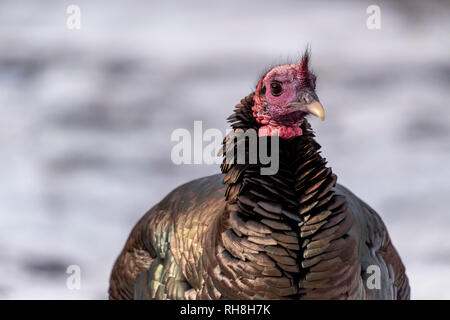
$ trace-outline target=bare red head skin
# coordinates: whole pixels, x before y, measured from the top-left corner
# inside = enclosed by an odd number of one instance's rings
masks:
[[[316,76],[309,71],[309,54],[305,53],[299,65],[294,64],[277,66],[268,71],[259,81],[255,91],[253,111],[253,115],[261,126],[258,132],[258,136],[278,136],[286,140],[303,134],[301,127],[306,115],[312,114],[324,120],[324,111],[315,92],[315,86]]]

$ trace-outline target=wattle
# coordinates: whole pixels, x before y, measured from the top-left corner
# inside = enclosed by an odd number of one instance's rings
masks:
[[[301,128],[296,126],[275,126],[267,125],[259,128],[258,132],[258,136],[278,136],[283,139],[288,139],[292,138],[296,136],[300,136],[304,133],[303,132]]]

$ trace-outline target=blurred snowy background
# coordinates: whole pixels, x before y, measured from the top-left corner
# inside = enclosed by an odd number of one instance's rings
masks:
[[[257,1],[160,1],[43,1],[1,0],[0,9],[0,299],[79,299],[106,298],[109,272],[133,225],[152,206],[177,185],[201,176],[219,172],[217,165],[173,165],[170,158],[172,131],[177,128],[193,129],[193,120],[203,120],[203,128],[227,129],[226,118],[239,100],[250,92],[262,70],[268,65],[299,56],[308,42],[312,47],[312,64],[318,76],[318,94],[327,111],[327,122],[312,121],[325,155],[342,183],[350,188],[378,211],[389,228],[391,236],[405,263],[412,288],[412,297],[418,299],[450,299],[450,62],[449,20],[450,1],[347,1],[343,2]],[[368,30],[366,9],[371,3],[381,7],[381,30]],[[72,3],[81,8],[81,31],[66,28],[67,8]],[[73,264],[81,266],[81,290],[68,290],[66,268]]]

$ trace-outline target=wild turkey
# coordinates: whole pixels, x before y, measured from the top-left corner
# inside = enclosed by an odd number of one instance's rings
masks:
[[[133,229],[112,270],[109,292],[110,299],[410,299],[410,289],[404,266],[391,241],[385,226],[376,212],[347,189],[336,183],[337,178],[321,156],[312,130],[305,117],[309,113],[324,119],[324,111],[315,93],[316,77],[309,69],[309,53],[305,52],[299,65],[292,64],[274,67],[259,80],[255,92],[241,100],[228,120],[234,129],[257,130],[259,142],[279,136],[279,169],[275,175],[261,175],[262,163],[237,163],[235,156],[229,162],[226,157],[221,165],[222,173],[199,179],[178,187],[144,215]],[[237,141],[228,137],[224,139],[224,151],[236,150]],[[379,277],[370,286],[372,276]]]

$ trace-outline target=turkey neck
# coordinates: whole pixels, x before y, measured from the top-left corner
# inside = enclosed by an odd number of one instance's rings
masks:
[[[277,265],[271,269],[272,263],[266,262],[265,271],[266,275],[285,276],[297,283],[303,279],[308,270],[308,263],[305,263],[304,248],[311,241],[311,237],[321,225],[312,223],[319,214],[322,218],[316,220],[321,221],[323,216],[331,213],[330,202],[333,197],[337,178],[326,165],[326,161],[319,153],[320,146],[314,139],[314,135],[306,119],[302,125],[303,135],[287,140],[279,139],[279,171],[273,175],[260,175],[261,164],[241,164],[224,162],[221,167],[224,177],[224,182],[227,186],[225,194],[227,205],[221,224],[221,243],[226,251],[234,258],[257,264],[264,265],[259,254],[253,253],[262,251]],[[228,118],[234,129],[257,129],[258,125],[252,115],[253,93],[238,104],[233,115]],[[255,250],[248,255],[244,249],[236,247],[244,243]],[[298,290],[294,288],[291,296],[299,295]],[[239,242],[235,237],[245,240]]]

